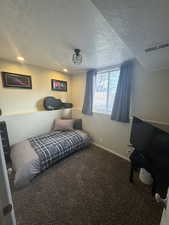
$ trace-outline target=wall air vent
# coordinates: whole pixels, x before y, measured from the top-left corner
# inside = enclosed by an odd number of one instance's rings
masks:
[[[146,53],[158,50],[160,49],[169,47],[169,43],[164,43],[166,44],[158,44],[149,48],[148,48],[144,50]]]

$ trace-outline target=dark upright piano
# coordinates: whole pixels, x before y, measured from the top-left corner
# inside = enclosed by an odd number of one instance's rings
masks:
[[[130,155],[131,165],[130,178],[130,182],[133,182],[133,175],[134,171],[144,167],[152,176],[153,178],[153,184],[152,191],[153,195],[158,192],[160,195],[165,197],[169,186],[169,126],[156,123],[147,122],[137,117],[133,117],[130,139],[131,144],[135,148],[134,152]]]

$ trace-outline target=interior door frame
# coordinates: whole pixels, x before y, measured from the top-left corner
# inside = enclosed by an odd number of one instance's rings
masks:
[[[14,209],[11,192],[8,176],[7,170],[4,153],[2,144],[1,135],[0,137],[0,204],[1,202],[0,209],[0,220],[2,216],[2,220],[1,220],[3,225],[16,225],[16,221]],[[8,214],[5,217],[3,214],[3,208],[7,206],[9,204],[13,205],[12,206],[12,211]]]
[[[2,211],[3,211],[1,199],[0,200],[0,223],[3,225],[5,225],[5,222],[4,217]]]

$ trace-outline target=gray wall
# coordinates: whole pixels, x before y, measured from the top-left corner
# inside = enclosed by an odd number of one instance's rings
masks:
[[[135,68],[133,83],[132,95],[131,112],[131,116],[136,115],[141,117],[146,120],[158,121],[159,122],[169,123],[169,103],[168,99],[169,95],[169,70],[160,71],[156,72],[149,72],[144,69],[139,63],[136,63]],[[93,138],[95,143],[102,146],[107,149],[116,153],[124,157],[128,157],[128,148],[130,132],[130,128],[131,124],[126,124],[113,121],[110,120],[110,115],[105,115],[96,113],[92,116],[88,116],[81,114],[81,110],[83,102],[84,97],[85,85],[85,73],[81,73],[73,76],[71,81],[72,89],[72,101],[74,105],[73,116],[83,118],[84,128],[91,134]]]

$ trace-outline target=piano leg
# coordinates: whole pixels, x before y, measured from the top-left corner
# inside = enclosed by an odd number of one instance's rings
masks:
[[[154,196],[156,192],[156,184],[154,176],[153,178],[152,191],[152,196]]]
[[[133,182],[133,178],[134,172],[134,168],[131,162],[130,175],[129,180],[132,184]]]

